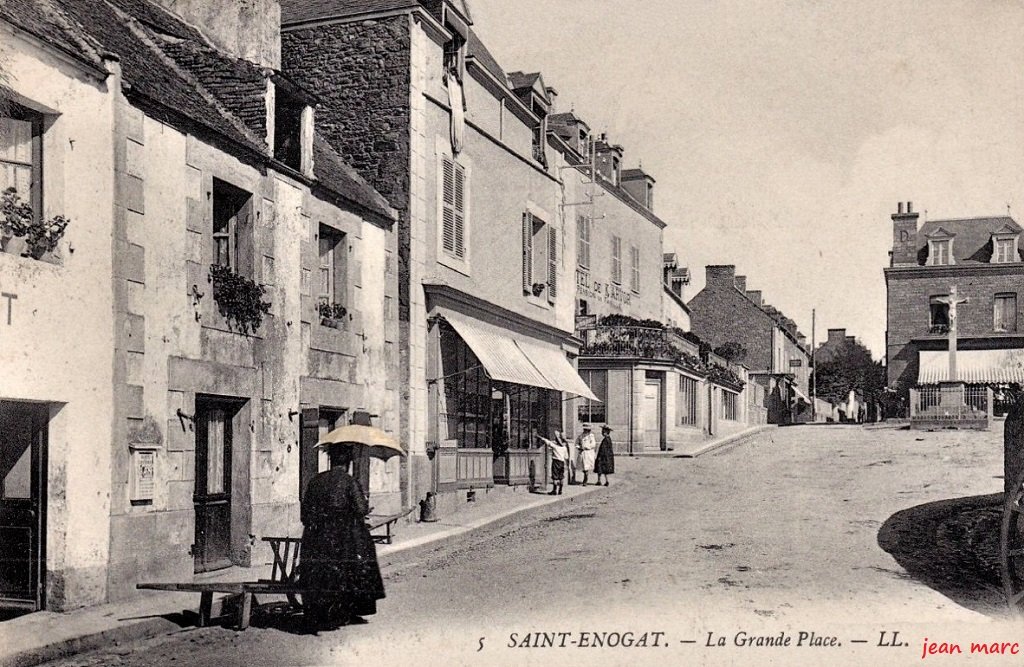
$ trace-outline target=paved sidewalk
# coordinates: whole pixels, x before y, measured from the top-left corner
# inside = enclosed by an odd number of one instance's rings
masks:
[[[630,456],[645,457],[674,458],[693,458],[717,449],[738,444],[756,435],[771,429],[778,428],[774,425],[758,425],[730,435],[720,437],[716,439],[678,447],[672,450],[635,453]]]
[[[139,590],[139,597],[126,601],[95,606],[63,613],[45,611],[29,614],[0,623],[0,667],[27,667],[103,647],[110,648],[145,638],[177,632],[194,625],[199,601],[198,594]],[[425,550],[441,547],[479,528],[517,519],[540,508],[571,503],[577,498],[599,491],[597,486],[566,486],[563,496],[552,496],[542,493],[530,493],[524,488],[503,488],[477,491],[477,502],[465,504],[457,514],[432,523],[401,523],[396,527],[392,545],[378,545],[378,557],[384,574]],[[270,576],[270,563],[250,568],[233,568],[217,576],[216,581],[247,581]]]

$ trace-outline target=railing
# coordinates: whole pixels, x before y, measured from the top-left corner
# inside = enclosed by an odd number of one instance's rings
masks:
[[[699,352],[696,346],[672,330],[629,326],[600,326],[585,332],[582,354],[586,356],[613,356],[671,360],[678,358],[683,353],[697,358]]]
[[[929,334],[945,334],[949,333],[949,325],[945,324],[934,324],[929,327]]]
[[[990,419],[993,402],[992,390],[986,386],[972,385],[953,385],[949,386],[923,386],[910,389],[910,414],[911,422],[938,422],[954,426],[959,423],[972,422],[983,422],[987,425]]]

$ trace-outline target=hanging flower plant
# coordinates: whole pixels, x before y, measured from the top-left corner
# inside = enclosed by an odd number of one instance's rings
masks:
[[[2,194],[2,217],[0,217],[0,239],[5,249],[9,240],[13,238],[24,238],[26,247],[25,255],[38,259],[48,252],[54,251],[63,236],[70,221],[66,217],[58,215],[47,220],[36,216],[30,204],[21,200],[15,188],[8,188]]]
[[[341,304],[331,302],[324,300],[320,300],[317,305],[317,311],[321,318],[322,325],[338,329],[343,328],[345,319],[347,315],[347,309]]]
[[[213,287],[213,296],[219,311],[228,322],[229,326],[236,327],[244,334],[254,333],[262,323],[263,316],[269,312],[271,304],[262,300],[265,293],[264,287],[224,266],[218,265],[210,265],[210,277]]]

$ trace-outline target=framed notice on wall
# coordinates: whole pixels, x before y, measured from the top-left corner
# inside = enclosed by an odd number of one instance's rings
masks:
[[[129,479],[129,499],[134,504],[147,504],[152,503],[154,495],[157,448],[131,445],[131,463]]]

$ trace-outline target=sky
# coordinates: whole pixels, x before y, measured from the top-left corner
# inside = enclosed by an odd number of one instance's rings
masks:
[[[556,111],[575,110],[596,131],[624,147],[624,167],[640,165],[656,179],[655,212],[666,221],[665,252],[676,251],[694,275],[686,299],[703,288],[706,264],[735,264],[750,289],[762,290],[767,301],[795,320],[810,340],[813,309],[819,344],[829,328],[843,328],[884,358],[886,294],[883,272],[892,242],[891,216],[899,202],[912,201],[922,220],[1007,214],[1024,222],[1024,3],[1019,0],[929,1],[691,0],[469,0],[475,30],[506,71],[539,71],[558,92]]]

